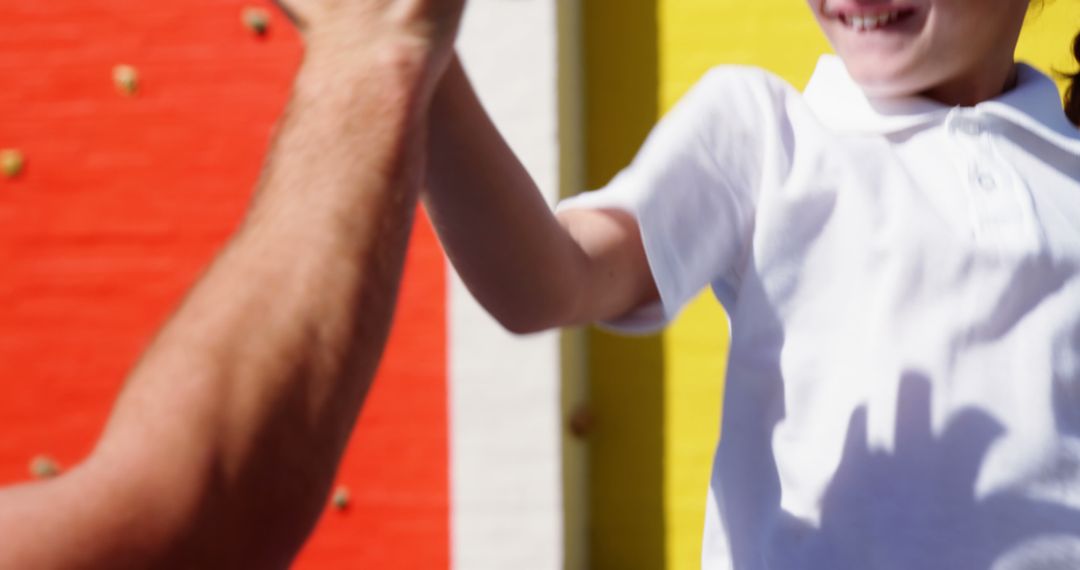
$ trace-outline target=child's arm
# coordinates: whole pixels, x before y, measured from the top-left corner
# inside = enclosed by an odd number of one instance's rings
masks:
[[[513,332],[528,332],[616,317],[658,297],[647,262],[637,224],[630,215],[612,210],[572,210],[554,216],[532,180],[498,132],[480,104],[459,61],[454,61],[441,82],[431,109],[425,204],[452,262],[475,297],[504,326]]]

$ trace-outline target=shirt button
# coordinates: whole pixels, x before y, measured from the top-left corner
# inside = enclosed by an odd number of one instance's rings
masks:
[[[975,175],[976,181],[979,187],[987,191],[994,191],[997,187],[997,183],[994,177],[990,174],[983,171],[977,171]]]
[[[968,177],[969,183],[973,186],[981,189],[985,191],[991,191],[997,189],[999,185],[999,180],[992,170],[980,163],[969,164]]]

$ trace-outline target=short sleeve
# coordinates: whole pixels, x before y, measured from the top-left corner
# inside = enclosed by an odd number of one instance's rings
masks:
[[[656,126],[631,164],[602,189],[578,195],[559,204],[558,211],[576,208],[624,210],[637,218],[648,260],[661,300],[601,325],[624,332],[651,332],[664,326],[706,286],[712,285],[720,301],[729,307],[734,303],[743,264],[752,236],[757,196],[770,142],[777,140],[777,116],[782,109],[771,76],[757,69],[731,66],[712,69]]]

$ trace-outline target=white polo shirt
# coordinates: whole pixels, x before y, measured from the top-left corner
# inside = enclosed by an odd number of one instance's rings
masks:
[[[823,58],[804,96],[764,70],[736,67],[713,69],[658,125],[633,163],[604,189],[565,201],[559,208],[623,208],[636,216],[662,301],[613,324],[633,331],[661,326],[704,287],[710,285],[730,315],[732,336],[721,437],[714,462],[705,527],[703,562],[705,569],[927,570],[1080,568],[1080,133],[1066,120],[1053,82],[1029,66],[1020,66],[1019,86],[997,99],[969,108],[950,108],[925,99],[868,100],[835,57]]]

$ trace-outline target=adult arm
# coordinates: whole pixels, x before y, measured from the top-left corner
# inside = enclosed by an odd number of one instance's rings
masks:
[[[423,166],[424,115],[438,76],[446,66],[463,0],[291,0],[287,8],[303,26],[308,50],[252,207],[239,230],[159,334],[131,374],[95,450],[83,464],[55,480],[0,491],[0,568],[286,568],[319,516],[340,457],[379,360],[388,329]]]
[[[455,57],[441,81],[431,107],[427,182],[423,200],[452,262],[475,297],[502,325],[515,332],[530,332],[563,325],[580,324],[619,316],[658,297],[635,220],[622,211],[573,209],[554,216],[536,186],[499,133],[481,105],[459,61]]]

